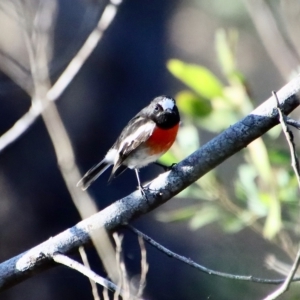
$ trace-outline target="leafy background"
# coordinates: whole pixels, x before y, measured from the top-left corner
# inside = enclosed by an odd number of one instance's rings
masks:
[[[154,97],[163,93],[176,97],[182,116],[182,124],[176,145],[161,160],[166,163],[179,161],[224,129],[239,120],[289,79],[281,74],[266,52],[250,18],[244,2],[232,1],[161,1],[156,0],[148,1],[130,0],[121,4],[117,17],[84,67],[58,102],[58,107],[74,146],[78,163],[83,173],[102,158],[128,120]],[[289,153],[278,127],[253,143],[160,208],[134,222],[134,225],[174,251],[191,258],[209,268],[231,273],[276,278],[281,276],[265,267],[267,254],[273,254],[282,261],[290,263],[298,233],[297,184],[290,167]],[[38,120],[27,133],[0,154],[0,234],[1,238],[0,257],[3,261],[28,249],[78,222],[79,218],[58,170],[54,153],[42,120]],[[273,287],[210,277],[167,257],[148,246],[149,271],[145,293],[146,299],[259,299],[271,291]],[[55,48],[51,70],[53,80],[58,77],[66,64],[83,42],[87,34],[95,25],[105,3],[95,1],[69,0],[59,2],[58,22],[55,31]],[[1,294],[0,299],[92,299],[88,281],[80,275],[63,267],[58,267],[34,277]],[[0,132],[4,134],[27,110],[31,100],[8,78],[0,72]],[[128,171],[107,186],[108,174],[101,177],[90,189],[100,209],[131,192],[136,186],[135,173]],[[139,273],[140,252],[136,236],[122,230],[124,236],[124,251],[129,272],[133,277]],[[21,59],[24,53],[17,42],[12,39],[12,29],[3,16],[0,26],[5,29],[0,44],[9,52],[19,50]],[[150,166],[140,171],[144,181],[150,180],[161,171],[157,166]],[[92,249],[87,249],[94,269],[102,275],[101,263]],[[286,299],[296,299],[299,288],[293,285]],[[274,12],[282,12],[279,1],[273,1]],[[284,60],[284,52],[277,60]],[[10,43],[3,43],[10,37]]]

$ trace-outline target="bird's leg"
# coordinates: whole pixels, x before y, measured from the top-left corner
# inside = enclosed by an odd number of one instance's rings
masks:
[[[138,183],[138,186],[140,191],[143,196],[147,199],[144,189],[140,182],[139,174],[138,173],[138,169],[134,169],[135,171]]]
[[[176,164],[176,163],[171,164],[171,166],[167,166],[158,162],[155,162],[153,163],[163,168],[165,172],[166,171],[170,171]]]

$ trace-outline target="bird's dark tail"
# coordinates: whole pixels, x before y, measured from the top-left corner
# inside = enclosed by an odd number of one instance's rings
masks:
[[[118,168],[114,167],[108,180],[109,183],[112,179],[113,179],[120,175],[126,170],[127,170],[128,167],[124,165],[119,165],[121,166],[116,167]]]
[[[111,164],[106,161],[105,160],[105,159],[90,169],[77,184],[77,187],[81,187],[82,190],[85,190],[99,177]]]

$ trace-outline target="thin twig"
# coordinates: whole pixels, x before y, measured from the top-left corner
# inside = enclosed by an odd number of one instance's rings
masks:
[[[58,253],[54,253],[53,256],[53,260],[58,263],[62,264],[79,272],[87,277],[91,280],[114,292],[115,291],[117,290],[117,286],[115,284],[108,280],[100,276],[91,270],[87,268],[82,264],[72,259],[65,255]],[[119,292],[122,294],[122,291]]]
[[[118,234],[119,233],[114,232],[113,235],[114,240],[116,245],[116,259],[118,267],[119,275],[119,279],[118,288],[120,288],[115,292],[114,296],[114,300],[118,300],[119,298],[119,289],[123,291],[123,296],[125,300],[129,300],[131,296],[130,289],[130,285],[129,285],[127,273],[122,253],[122,244],[123,236]]]
[[[272,94],[275,97],[277,105],[277,109],[279,117],[279,120],[289,146],[291,157],[291,164],[292,166],[298,182],[298,186],[300,190],[300,173],[299,160],[298,160],[295,148],[293,133],[290,130],[286,124],[285,119],[282,112],[281,111],[279,101],[276,92],[273,91]]]
[[[109,298],[108,289],[104,287],[103,290],[102,294],[103,296],[103,300],[111,300]]]
[[[100,18],[96,28],[92,32],[76,55],[69,64],[63,73],[55,83],[52,87],[47,94],[47,98],[52,101],[57,100],[65,90],[66,88],[74,78],[83,65],[96,47],[98,43],[101,39],[105,30],[106,30],[113,20],[117,12],[118,5],[123,1],[120,0],[111,0],[111,3],[106,6]]]
[[[86,268],[91,270],[91,268],[85,250],[83,246],[80,246],[78,249],[83,263]],[[92,288],[92,292],[94,299],[95,300],[100,300],[100,297],[98,291],[97,286],[94,280],[89,279]]]
[[[238,275],[227,273],[216,271],[205,267],[195,262],[191,259],[184,256],[178,254],[168,249],[157,242],[145,234],[133,227],[134,226],[126,225],[130,230],[139,236],[141,236],[144,240],[157,249],[172,258],[174,258],[198,270],[207,274],[221,277],[231,279],[242,281],[247,281],[264,284],[281,284],[285,279],[267,279],[255,277],[250,275],[251,276]],[[299,281],[300,278],[295,278],[294,281]]]
[[[300,130],[300,122],[292,119],[292,118],[285,116],[283,116],[286,124],[287,124],[294,127],[295,128],[299,130]]]
[[[298,58],[296,54],[292,48],[286,42],[279,29],[278,24],[272,12],[269,2],[264,0],[245,0],[244,2],[248,10],[250,16],[257,30],[257,32],[260,37],[261,41],[265,48],[269,56],[272,60],[274,64],[284,79],[289,78],[293,69],[298,65]],[[282,56],[283,54],[285,58],[283,61],[277,58]]]
[[[265,260],[265,263],[268,269],[272,270],[284,276],[287,276],[289,273],[291,268],[291,264],[288,264],[283,262],[276,258],[276,256],[271,254],[267,256]],[[299,270],[296,274],[298,277],[300,274]]]
[[[1,71],[2,71],[23,89],[23,90],[27,92],[27,94],[31,95],[32,91],[32,80],[30,74],[30,73],[26,67],[22,65],[22,63],[16,59],[11,56],[10,54],[5,52],[4,50],[0,49],[0,67]]]
[[[112,0],[110,4],[106,7],[98,22],[97,26],[91,33],[81,48],[55,83],[47,93],[47,99],[51,101],[56,101],[60,97],[67,87],[77,74],[87,59],[91,54],[101,39],[105,30],[106,30],[113,20],[116,14],[119,4],[121,4],[121,0]],[[0,137],[0,152],[22,135],[35,121],[41,113],[43,108],[39,106],[35,107],[31,106],[27,113],[26,113],[7,131]],[[28,93],[30,92],[23,82],[19,82],[15,81],[20,87],[25,89]]]
[[[149,268],[149,266],[147,262],[147,253],[144,242],[143,238],[140,236],[138,236],[138,239],[141,251],[141,273],[140,277],[138,290],[137,295],[137,297],[141,297],[143,293],[144,289],[146,285],[146,278]]]
[[[273,300],[277,298],[289,289],[289,287],[298,268],[300,260],[300,248],[299,251],[298,251],[295,259],[291,269],[290,270],[288,275],[282,285],[276,290],[265,298],[262,300]]]
[[[291,132],[286,124],[284,119],[283,114],[280,108],[280,104],[276,92],[273,91],[272,94],[276,101],[276,106],[279,116],[279,120],[289,146],[291,157],[291,164],[297,179],[299,188],[300,188],[300,177],[299,162],[295,150],[295,146],[292,132]],[[296,257],[292,266],[283,284],[276,290],[271,294],[267,296],[264,300],[273,300],[277,298],[288,290],[294,276],[297,270],[300,263],[300,246],[299,248]]]
[[[114,300],[118,300],[119,296],[119,290],[121,290],[123,286],[123,280],[122,271],[120,266],[121,262],[121,245],[120,247],[122,237],[120,236],[115,232],[114,231],[113,235],[112,235],[115,241],[116,247],[116,253],[115,251],[117,265],[118,267],[119,277],[118,288],[114,294]]]

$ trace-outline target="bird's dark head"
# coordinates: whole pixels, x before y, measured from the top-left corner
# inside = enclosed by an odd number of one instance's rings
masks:
[[[169,129],[173,127],[179,123],[180,121],[180,117],[179,112],[174,99],[170,97],[166,96],[159,96],[154,99],[146,109],[146,112],[149,117],[155,122],[157,126],[163,129]]]

